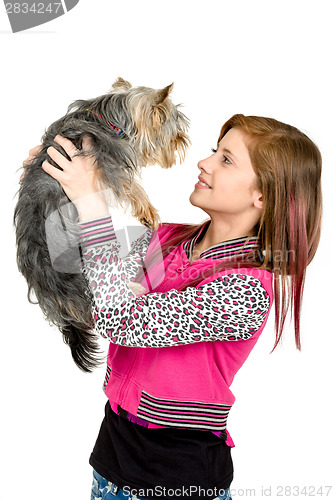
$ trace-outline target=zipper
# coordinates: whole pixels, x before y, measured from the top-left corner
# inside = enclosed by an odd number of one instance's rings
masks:
[[[188,262],[186,263],[182,266],[179,267],[175,270],[179,273],[180,273],[184,270],[191,265],[191,262]]]
[[[120,389],[119,390],[119,404],[121,407],[125,396],[125,391],[127,395],[128,390],[124,389],[125,384],[128,382],[134,371],[134,367],[136,359],[137,359],[138,351],[136,350],[134,358],[131,364],[126,378],[121,385]],[[176,269],[177,272],[180,273],[188,267],[192,265],[192,263],[188,261],[188,262],[181,266]],[[169,281],[172,281],[172,278],[168,278],[162,283],[164,284]]]

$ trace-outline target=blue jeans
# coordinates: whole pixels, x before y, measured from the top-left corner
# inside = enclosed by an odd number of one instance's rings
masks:
[[[147,499],[130,494],[130,490],[128,489],[125,491],[114,484],[115,483],[110,482],[100,475],[93,469],[93,481],[91,495],[91,500],[113,500],[117,499],[118,500],[122,499],[131,500],[147,500]],[[232,500],[230,493],[230,487],[223,491],[221,489],[221,494],[213,500]],[[177,496],[177,488],[174,495],[167,498],[171,498],[174,496],[175,500],[179,497],[179,492]],[[159,498],[163,498],[162,494],[158,494]],[[203,499],[205,498],[204,493],[201,494]],[[191,494],[187,497],[191,500]],[[160,492],[163,490],[159,490]]]

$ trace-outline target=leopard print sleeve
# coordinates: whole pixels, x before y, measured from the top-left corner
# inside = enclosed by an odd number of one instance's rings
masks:
[[[111,216],[104,216],[106,217],[99,218],[85,222],[79,223],[81,245],[85,250],[103,244],[111,243],[114,249],[119,253],[120,247],[113,225]],[[122,261],[126,271],[127,279],[133,282],[139,269],[141,269],[151,238],[154,229],[146,229],[143,234],[131,243],[131,249],[127,255]]]
[[[162,293],[155,292],[136,297],[127,284],[126,266],[123,260],[118,257],[119,244],[115,238],[96,246],[84,246],[84,235],[82,252],[83,260],[83,272],[94,295],[96,307],[93,313],[96,331],[103,337],[108,338],[112,343],[132,347],[167,347],[205,341],[233,341],[249,339],[261,326],[269,310],[269,295],[259,280],[248,275],[231,273],[219,277],[204,285],[196,287],[188,287],[185,291],[179,292],[175,289]]]
[[[126,274],[129,281],[134,281],[138,271],[142,268],[143,264],[151,238],[154,229],[147,229],[143,234],[132,243],[132,247],[130,251],[127,256],[122,259],[122,263],[123,262],[126,269]]]

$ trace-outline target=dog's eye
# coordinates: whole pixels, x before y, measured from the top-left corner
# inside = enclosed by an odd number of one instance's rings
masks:
[[[211,147],[211,150],[214,154],[218,151],[216,149],[212,148]]]

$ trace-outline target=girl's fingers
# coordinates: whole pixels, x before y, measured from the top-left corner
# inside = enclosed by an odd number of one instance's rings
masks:
[[[52,165],[46,160],[42,163],[42,167],[44,171],[50,175],[60,183],[63,181],[63,172],[61,171],[57,168]]]
[[[69,166],[71,162],[65,158],[66,157],[52,146],[50,146],[47,150],[47,154],[64,170]]]
[[[28,158],[25,159],[22,164],[23,166],[24,167],[25,167],[30,164],[35,157],[41,150],[43,147],[42,145],[38,145],[30,150]]]
[[[34,158],[33,156],[29,156],[28,158],[24,160],[22,164],[23,166],[24,167],[25,167],[31,163]]]
[[[88,151],[92,148],[93,144],[93,143],[90,137],[85,135],[82,141],[82,149],[86,151]]]
[[[127,281],[127,283],[128,287],[132,290],[134,294],[139,295],[139,294],[147,291],[143,286],[136,282]]]
[[[58,134],[54,139],[55,142],[62,146],[65,151],[71,158],[77,153],[77,149],[72,142],[68,139]]]
[[[41,150],[43,147],[43,145],[39,145],[33,148],[29,151],[29,158],[31,157],[35,157]]]

